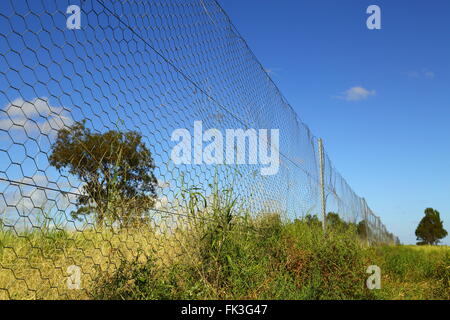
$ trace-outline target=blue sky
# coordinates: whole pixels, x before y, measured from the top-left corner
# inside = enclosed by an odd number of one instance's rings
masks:
[[[202,187],[206,195],[212,191],[210,185],[217,173],[222,187],[238,172],[228,166],[215,167],[204,165],[186,165],[174,167],[170,157],[172,147],[171,134],[177,128],[191,128],[195,120],[205,120],[205,127],[230,128],[243,126],[230,113],[238,113],[241,118],[252,117],[252,125],[276,128],[283,127],[300,131],[290,109],[283,109],[276,118],[264,111],[270,106],[286,107],[268,79],[241,40],[231,36],[228,21],[212,0],[207,3],[209,11],[196,0],[184,5],[180,2],[150,1],[129,3],[90,1],[83,2],[82,26],[79,31],[66,28],[67,5],[76,3],[71,0],[39,1],[15,0],[0,7],[0,183],[0,214],[4,214],[7,225],[16,229],[28,226],[43,214],[73,226],[74,222],[69,215],[75,204],[76,195],[83,191],[83,181],[65,171],[59,172],[49,164],[48,159],[58,130],[71,125],[75,121],[87,120],[87,126],[96,133],[110,130],[135,130],[141,133],[156,163],[155,174],[159,182],[157,207],[172,210],[184,210],[179,203],[183,176],[188,186]],[[232,188],[254,212],[280,210],[287,207],[299,215],[317,204],[317,189],[315,184],[306,185],[309,178],[302,170],[289,170],[291,164],[285,163],[279,173],[271,177],[254,176],[253,165],[239,167],[240,181]],[[315,154],[311,144],[305,147],[283,148],[291,159],[305,159],[304,170],[315,167]],[[226,106],[227,113],[178,72],[167,61],[172,61],[200,87]],[[302,134],[290,134],[280,140],[285,147]],[[251,81],[236,81],[236,73],[241,71],[244,65],[245,71],[240,76]],[[231,51],[224,44],[224,39],[230,39]],[[183,23],[175,22],[172,17],[183,19]],[[213,20],[204,12],[209,12],[217,19]],[[17,223],[19,215],[23,224]],[[307,144],[310,140],[300,139]],[[157,48],[158,54],[150,46]],[[266,123],[278,123],[272,126]]]
[[[156,173],[164,186],[162,193],[172,199],[175,195],[180,169],[174,170],[168,163],[171,132],[176,128],[192,126],[194,120],[205,119],[212,125],[233,126],[237,121],[194,87],[144,44],[143,39],[155,47],[226,108],[257,125],[271,124],[271,128],[282,128],[292,134],[281,134],[281,151],[294,159],[302,159],[307,172],[316,173],[315,152],[309,143],[308,132],[297,124],[295,116],[277,94],[245,46],[230,35],[227,22],[212,1],[202,6],[195,0],[191,0],[191,6],[165,6],[136,2],[133,7],[139,18],[127,20],[131,28],[119,28],[119,22],[96,1],[84,2],[83,29],[76,31],[66,29],[66,6],[80,1],[64,0],[43,2],[23,0],[5,3],[1,11],[12,19],[0,18],[0,146],[0,176],[55,188],[79,190],[81,183],[68,176],[59,176],[46,160],[57,129],[87,117],[92,128],[101,131],[119,126],[140,131],[144,135],[157,163]],[[415,243],[414,231],[426,207],[433,207],[440,211],[446,227],[450,231],[450,179],[448,142],[450,134],[447,123],[449,118],[450,44],[445,33],[450,5],[447,1],[367,1],[221,0],[223,7],[294,109],[315,135],[324,139],[326,150],[334,165],[358,195],[365,197],[371,209],[381,216],[383,223],[406,243]],[[244,195],[252,194],[248,184],[257,189],[259,199],[286,201],[286,207],[302,214],[317,204],[316,189],[312,184],[305,190],[309,178],[300,171],[284,169],[280,178],[264,182],[268,188],[259,187],[253,178],[242,180],[239,191]],[[374,3],[382,8],[382,30],[368,30],[366,8]],[[207,182],[214,174],[213,168],[193,168],[189,172],[193,183]],[[18,187],[0,185],[0,192],[20,194]],[[41,192],[35,197],[44,200],[57,200],[55,195]],[[121,16],[127,17],[128,7],[115,6]],[[25,198],[30,208],[39,207],[27,193]],[[183,23],[173,20],[174,15],[184,19]],[[9,207],[18,209],[16,203],[8,203]],[[273,115],[265,112],[273,106]],[[62,213],[68,208],[58,208]]]
[[[324,139],[326,150],[335,166],[359,195],[365,197],[370,207],[381,217],[387,228],[399,236],[403,243],[415,243],[414,231],[426,207],[432,207],[440,211],[446,229],[450,231],[450,127],[448,123],[450,116],[450,42],[448,36],[448,15],[450,11],[450,2],[442,0],[424,1],[347,0],[343,1],[243,0],[222,0],[221,4],[237,28],[303,121],[308,124],[314,134]],[[374,3],[381,8],[382,30],[368,30],[366,26],[366,8]],[[443,242],[450,245],[449,236]]]

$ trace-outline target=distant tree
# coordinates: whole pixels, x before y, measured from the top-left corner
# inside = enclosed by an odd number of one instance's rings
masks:
[[[334,230],[341,231],[348,229],[349,225],[344,221],[340,218],[339,214],[333,212],[329,212],[326,217],[326,227]]]
[[[52,147],[52,152],[49,158],[50,164],[59,170],[66,169],[71,174],[76,176],[83,182],[82,193],[77,199],[77,210],[72,213],[73,217],[78,219],[83,215],[94,213],[97,224],[101,225],[107,220],[113,223],[118,223],[122,227],[142,218],[143,214],[154,205],[156,195],[155,188],[157,181],[153,173],[155,166],[150,152],[142,140],[142,136],[135,131],[123,132],[111,130],[104,133],[94,133],[89,129],[85,127],[85,120],[77,123],[70,127],[59,130],[56,140]]]
[[[357,233],[361,239],[367,239],[369,234],[368,232],[368,228],[366,220],[363,220],[359,222],[357,226]]]
[[[440,214],[438,211],[428,207],[425,211],[425,217],[423,217],[416,229],[415,233],[417,240],[421,240],[416,244],[423,245],[427,244],[432,245],[438,244],[441,239],[447,236],[448,232],[444,229],[442,220],[440,218]]]
[[[303,221],[304,221],[310,226],[314,226],[319,227],[323,224],[322,223],[316,215],[306,214],[308,215],[304,216]]]

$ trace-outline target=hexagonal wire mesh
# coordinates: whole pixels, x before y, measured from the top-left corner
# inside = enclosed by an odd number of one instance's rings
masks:
[[[182,232],[203,224],[217,207],[225,206],[233,199],[233,214],[257,217],[275,213],[291,219],[320,213],[317,140],[297,116],[216,1],[199,0],[177,1],[108,0],[3,0],[0,7],[0,283],[0,298],[48,298],[85,297],[84,284],[79,291],[67,290],[67,270],[76,267],[86,282],[92,281],[98,272],[107,272],[118,267],[117,255],[134,257],[151,252],[162,263],[182,254]],[[280,165],[276,175],[262,175],[260,170],[268,164],[206,164],[195,157],[203,152],[195,148],[192,162],[176,165],[171,157],[176,143],[172,134],[182,127],[194,133],[194,122],[201,133],[213,128],[223,133],[233,129],[279,129]],[[355,223],[366,222],[368,239],[375,241],[394,241],[394,236],[387,231],[362,198],[358,198],[325,156],[325,186],[328,209],[339,214],[344,220]],[[81,8],[81,29],[69,29],[67,19],[76,12],[66,9],[75,4]]]

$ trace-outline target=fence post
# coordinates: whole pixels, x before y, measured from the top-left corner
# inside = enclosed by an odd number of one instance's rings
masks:
[[[325,233],[326,229],[326,201],[325,197],[324,166],[324,159],[323,142],[321,138],[319,138],[318,141],[318,147],[320,166],[320,183],[321,199],[322,211],[323,223],[322,221],[323,226],[323,230]]]

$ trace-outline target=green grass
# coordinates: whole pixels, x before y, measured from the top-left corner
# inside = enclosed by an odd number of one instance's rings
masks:
[[[381,290],[377,291],[376,297],[382,299],[441,299],[450,300],[450,247],[446,246],[399,246],[393,247],[385,246],[376,248],[373,250],[382,271],[382,277],[384,285]]]
[[[391,246],[368,247],[363,245],[351,230],[338,232],[330,231],[323,235],[321,228],[299,221],[291,223],[282,223],[277,216],[273,215],[254,222],[252,226],[254,232],[247,234],[229,232],[219,237],[210,235],[211,229],[205,228],[195,245],[190,248],[191,254],[190,259],[182,261],[159,268],[151,258],[145,265],[134,262],[123,264],[118,272],[100,278],[98,287],[93,292],[94,298],[111,299],[449,299],[449,291],[450,251],[448,247],[421,247]],[[365,272],[368,266],[373,264],[380,265],[382,273],[382,290],[367,290],[365,283],[368,276]],[[220,250],[216,247],[220,241]]]
[[[133,262],[124,262],[116,273],[106,275],[97,280],[99,284],[93,293],[95,298],[108,299],[254,299],[350,299],[371,298],[372,294],[364,286],[364,250],[351,234],[330,234],[324,237],[320,228],[313,228],[302,222],[283,224],[276,215],[270,215],[262,219],[251,222],[251,226],[237,223],[224,232],[225,227],[214,223],[203,225],[201,230],[197,230],[185,259],[181,259],[171,264],[158,267],[152,257],[144,264]]]
[[[329,230],[325,235],[320,226],[301,221],[283,222],[278,215],[269,214],[259,218],[239,217],[230,215],[230,211],[219,210],[209,216],[208,220],[191,220],[182,227],[169,231],[145,229],[115,232],[87,230],[82,232],[54,231],[41,232],[37,230],[20,234],[0,230],[0,299],[361,299],[450,299],[450,248],[443,246],[436,247],[422,246],[380,246],[368,247],[356,237],[354,230],[338,231]],[[82,290],[68,290],[66,286],[67,267],[73,264],[82,267]],[[367,266],[376,264],[382,269],[382,290],[370,290],[366,288]]]

